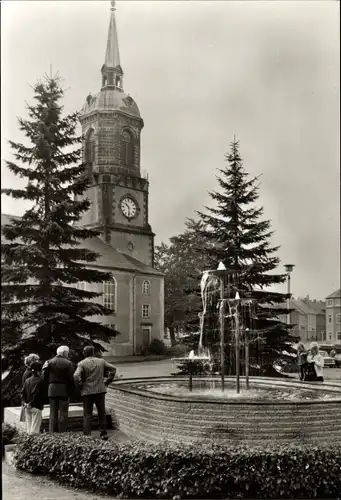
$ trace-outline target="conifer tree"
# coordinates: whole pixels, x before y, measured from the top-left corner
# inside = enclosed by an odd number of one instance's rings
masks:
[[[29,142],[23,144],[9,141],[16,162],[7,161],[7,167],[18,177],[26,179],[27,183],[23,189],[13,188],[2,189],[2,193],[15,199],[29,201],[32,205],[21,218],[13,218],[3,227],[2,260],[1,276],[2,280],[1,298],[2,304],[2,350],[12,367],[13,375],[18,370],[23,356],[30,352],[38,353],[43,360],[55,355],[56,346],[66,345],[79,354],[85,344],[92,344],[99,352],[104,350],[99,341],[108,342],[117,332],[105,327],[97,321],[91,321],[91,317],[112,313],[101,305],[100,294],[76,288],[77,282],[100,283],[111,279],[111,274],[90,268],[99,255],[80,245],[85,240],[98,236],[98,232],[77,226],[83,212],[89,209],[91,203],[82,197],[89,183],[85,165],[81,163],[82,152],[81,147],[82,138],[76,134],[78,113],[64,115],[61,101],[64,95],[59,76],[47,77],[33,86],[35,103],[28,106],[29,119],[19,119],[19,125]]]
[[[215,269],[220,261],[225,265],[226,269],[233,273],[225,282],[225,298],[234,298],[237,290],[242,298],[250,297],[256,300],[251,320],[247,310],[242,311],[243,327],[252,331],[253,338],[262,340],[250,344],[253,366],[264,373],[271,374],[276,373],[273,367],[276,362],[283,363],[291,361],[292,343],[294,339],[290,334],[290,328],[277,318],[283,314],[283,303],[288,296],[267,291],[270,286],[285,282],[286,275],[276,272],[280,259],[275,255],[279,248],[271,245],[272,234],[270,221],[262,220],[263,208],[255,205],[259,198],[259,177],[251,178],[244,168],[239,152],[239,144],[235,139],[231,145],[230,153],[226,155],[227,164],[224,169],[219,170],[220,174],[217,178],[220,190],[209,193],[216,206],[206,208],[206,212],[198,212],[200,222],[204,225],[204,230],[200,232],[201,238],[196,241],[205,241],[204,246],[198,244],[195,249],[199,254],[205,253]],[[231,347],[227,351],[227,358],[233,360],[234,355],[231,322],[225,321],[228,328],[227,339]],[[216,329],[211,342],[217,346],[219,327],[216,320]]]

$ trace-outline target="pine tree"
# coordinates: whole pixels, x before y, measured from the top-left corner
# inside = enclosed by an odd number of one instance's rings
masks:
[[[242,298],[252,298],[256,301],[252,315],[245,308],[241,307],[241,312],[244,330],[249,329],[252,339],[258,338],[259,341],[251,343],[251,359],[256,371],[275,375],[274,364],[279,363],[291,362],[292,343],[294,339],[290,334],[290,330],[287,325],[278,320],[279,315],[283,315],[283,302],[289,296],[266,291],[269,286],[285,282],[286,275],[275,273],[280,259],[275,255],[279,248],[272,246],[270,241],[272,234],[270,220],[261,220],[264,208],[255,206],[259,198],[259,177],[251,178],[244,168],[239,152],[239,143],[233,140],[230,153],[226,155],[227,164],[225,168],[219,170],[220,174],[217,178],[220,190],[209,193],[216,206],[206,207],[206,213],[198,212],[200,222],[204,225],[205,229],[200,232],[201,240],[206,242],[204,247],[197,245],[196,252],[205,253],[215,269],[220,261],[232,274],[225,281],[225,298],[234,299],[237,290]],[[231,322],[225,321],[228,329],[227,338],[231,348],[227,349],[227,358],[232,361],[234,356],[232,328]],[[217,346],[219,333],[218,312],[216,308],[215,317],[216,329],[210,342]]]
[[[107,342],[118,333],[95,321],[90,321],[91,317],[112,313],[95,300],[100,294],[75,288],[78,282],[99,283],[112,279],[110,274],[90,268],[99,255],[79,245],[83,240],[98,236],[98,232],[77,226],[81,216],[90,206],[89,200],[81,198],[89,183],[84,164],[80,164],[82,153],[81,146],[82,138],[75,133],[79,118],[77,112],[64,117],[61,103],[64,93],[58,75],[51,78],[47,76],[33,87],[35,103],[28,106],[29,119],[19,119],[20,129],[29,141],[28,145],[9,141],[16,162],[7,161],[7,168],[17,176],[28,180],[24,189],[6,188],[1,192],[15,199],[29,201],[32,205],[21,218],[12,218],[9,224],[3,226],[2,261],[1,277],[2,281],[1,299],[2,303],[2,349],[12,368],[13,377],[18,370],[24,354],[36,351],[43,360],[55,355],[56,346],[66,344],[78,355],[85,344],[91,344],[99,351],[105,350],[99,342]]]

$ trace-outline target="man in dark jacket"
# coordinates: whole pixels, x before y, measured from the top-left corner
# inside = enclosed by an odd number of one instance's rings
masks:
[[[49,430],[51,433],[56,432],[66,432],[67,429],[68,419],[69,399],[74,390],[74,381],[73,376],[74,370],[71,361],[67,359],[69,354],[69,348],[66,346],[62,346],[57,349],[57,354],[53,359],[46,362],[43,368],[44,370],[44,377],[48,384],[48,395],[50,403],[50,411]]]
[[[108,363],[102,358],[95,357],[93,346],[86,346],[83,351],[85,359],[78,363],[78,366],[74,375],[76,386],[80,389],[83,401],[84,420],[83,429],[85,435],[91,435],[91,430],[93,406],[95,403],[98,414],[99,424],[101,431],[100,435],[102,440],[107,440],[105,400],[105,395],[107,391],[107,386],[111,383],[115,376],[116,372],[116,367]],[[108,380],[104,380],[106,376]]]

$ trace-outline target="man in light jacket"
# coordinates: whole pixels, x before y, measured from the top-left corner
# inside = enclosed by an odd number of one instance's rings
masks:
[[[74,379],[76,386],[80,389],[83,402],[84,419],[83,420],[83,429],[84,435],[91,435],[92,418],[93,404],[95,404],[97,409],[101,433],[100,435],[102,440],[107,440],[105,400],[105,395],[107,391],[107,386],[111,383],[115,376],[116,372],[116,367],[108,363],[102,358],[95,357],[93,346],[86,346],[83,351],[85,359],[78,363],[78,366],[74,374]],[[108,377],[106,381],[103,380]]]
[[[74,380],[73,376],[74,370],[71,361],[67,359],[69,354],[69,348],[66,346],[60,346],[57,350],[57,355],[52,359],[46,362],[43,367],[43,372],[45,381],[48,382],[48,395],[50,403],[50,409],[49,432],[67,432],[69,399],[74,391]]]

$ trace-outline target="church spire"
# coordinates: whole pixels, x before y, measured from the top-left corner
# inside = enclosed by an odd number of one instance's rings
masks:
[[[111,13],[108,34],[105,61],[101,71],[102,73],[102,87],[114,87],[119,90],[123,90],[123,72],[120,63],[118,40],[115,15],[116,7],[116,2],[111,0]]]

